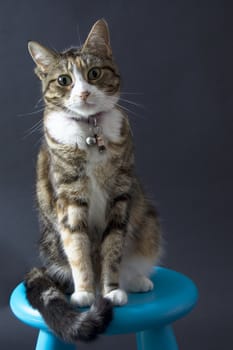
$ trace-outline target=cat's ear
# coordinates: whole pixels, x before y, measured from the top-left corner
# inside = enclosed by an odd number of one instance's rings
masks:
[[[98,53],[104,56],[110,57],[112,56],[112,52],[110,44],[110,38],[109,31],[107,23],[104,19],[99,19],[93,26],[82,48],[82,52],[87,51],[91,53]]]
[[[57,59],[58,55],[55,51],[54,51],[45,47],[38,43],[33,41],[29,41],[28,44],[28,49],[31,56],[38,68],[41,73],[47,73],[52,63]]]

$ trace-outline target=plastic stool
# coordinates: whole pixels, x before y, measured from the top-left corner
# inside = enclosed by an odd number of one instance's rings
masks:
[[[114,307],[114,318],[107,330],[104,334],[109,335],[117,334],[136,333],[137,345],[137,350],[177,350],[178,348],[171,324],[176,320],[187,314],[195,306],[198,296],[197,288],[191,280],[182,274],[166,268],[158,267],[153,270],[151,277],[155,287],[153,291],[146,293],[130,293],[127,305],[119,307]],[[10,303],[11,308],[16,317],[25,323],[40,330],[36,346],[36,350],[75,350],[77,345],[65,343],[54,335],[48,328],[38,311],[32,308],[26,299],[24,283],[20,283],[14,290],[11,296]]]

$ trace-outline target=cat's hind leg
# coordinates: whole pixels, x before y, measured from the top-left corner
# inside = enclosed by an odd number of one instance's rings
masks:
[[[145,199],[142,204],[138,201],[133,203],[129,220],[127,235],[120,272],[120,284],[122,288],[129,292],[147,292],[153,289],[153,283],[149,278],[152,268],[158,261],[161,255],[161,238],[160,225],[157,213],[154,207],[148,202]]]
[[[152,281],[147,277],[143,275],[135,275],[134,278],[131,279],[126,282],[125,287],[124,287],[127,292],[134,292],[138,293],[139,292],[148,292],[152,290],[153,290],[154,286]]]
[[[147,292],[152,290],[154,286],[152,281],[148,278],[151,271],[153,265],[153,261],[145,257],[139,256],[131,256],[123,259],[121,267],[120,284],[121,288],[129,292]]]

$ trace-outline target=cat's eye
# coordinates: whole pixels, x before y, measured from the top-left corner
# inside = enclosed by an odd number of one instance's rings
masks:
[[[65,75],[60,75],[57,80],[59,84],[59,85],[64,86],[68,86],[72,84],[72,78],[68,75],[63,74]]]
[[[88,79],[91,80],[95,80],[99,78],[101,74],[101,69],[97,67],[90,69],[88,73]]]

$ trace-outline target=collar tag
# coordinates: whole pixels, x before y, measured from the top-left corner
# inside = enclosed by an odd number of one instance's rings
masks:
[[[97,145],[99,152],[101,153],[106,150],[104,139],[101,126],[98,125],[99,120],[100,122],[101,115],[102,113],[100,112],[96,114],[88,117],[88,124],[90,124],[93,126],[90,129],[92,136],[88,136],[86,139],[86,143],[88,146],[92,146]]]

